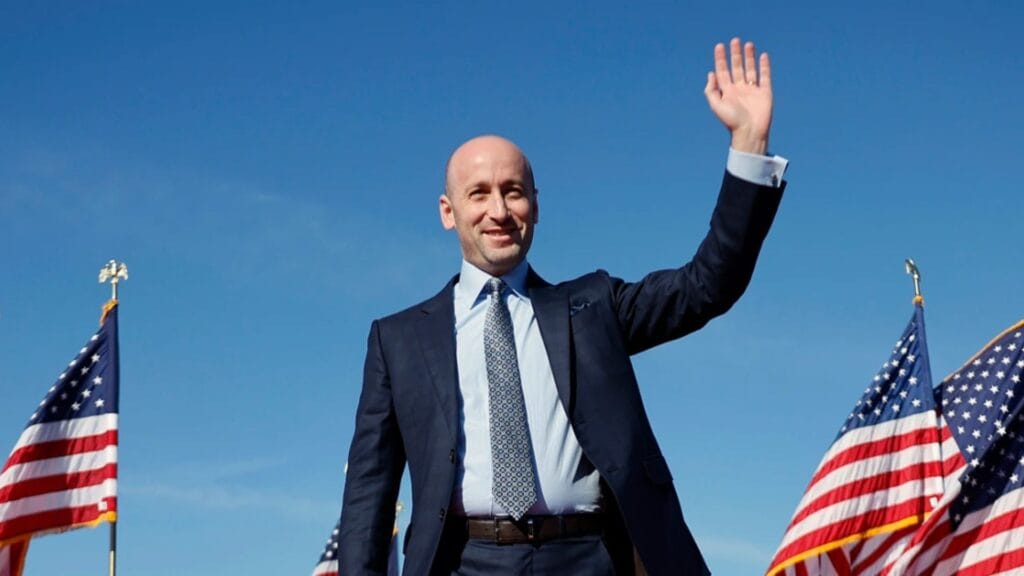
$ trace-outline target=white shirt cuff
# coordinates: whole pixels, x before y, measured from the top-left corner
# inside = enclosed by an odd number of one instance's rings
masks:
[[[788,160],[779,156],[766,156],[738,151],[730,147],[727,163],[727,169],[729,173],[736,177],[749,182],[765,186],[777,187],[781,185],[782,179],[788,165]]]

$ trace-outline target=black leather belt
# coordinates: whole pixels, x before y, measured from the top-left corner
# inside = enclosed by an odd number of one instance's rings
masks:
[[[497,543],[532,543],[590,535],[598,535],[602,533],[604,526],[603,514],[598,513],[550,516],[526,516],[517,521],[510,518],[465,518],[466,535],[469,539],[482,540]]]

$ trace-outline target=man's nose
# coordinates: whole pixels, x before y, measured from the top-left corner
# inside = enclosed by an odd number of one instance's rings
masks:
[[[506,203],[504,195],[499,192],[493,194],[490,203],[489,210],[491,218],[497,221],[504,221],[508,216],[509,212]]]

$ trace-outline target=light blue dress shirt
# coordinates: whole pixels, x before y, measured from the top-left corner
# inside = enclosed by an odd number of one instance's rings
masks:
[[[528,265],[525,260],[501,279],[511,288],[504,293],[512,320],[528,425],[536,464],[538,500],[527,514],[561,514],[596,511],[601,507],[599,475],[586,460],[558,395],[548,356],[526,287]],[[491,276],[463,260],[459,280],[454,289],[454,306],[461,423],[458,442],[458,470],[451,510],[454,514],[475,517],[503,516],[507,513],[492,499],[492,467],[488,413],[488,387],[483,338],[488,295],[484,285]],[[736,177],[762,185],[779,186],[789,161],[777,156],[771,157],[749,154],[730,149],[727,170]]]
[[[599,478],[592,467],[586,466],[588,474],[576,478],[583,454],[558,396],[546,350],[526,287],[528,264],[524,261],[501,279],[510,287],[503,294],[511,316],[530,437],[537,465],[538,502],[529,510],[528,514],[556,514],[597,510],[600,495]],[[487,301],[486,282],[491,276],[463,260],[459,281],[454,288],[454,303],[461,418],[457,483],[452,506],[454,513],[477,517],[505,515],[505,511],[492,499],[492,467],[488,410],[488,385],[483,340]]]

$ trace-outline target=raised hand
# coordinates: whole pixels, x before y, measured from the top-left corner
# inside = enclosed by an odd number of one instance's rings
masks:
[[[712,110],[732,135],[731,147],[735,150],[763,155],[767,151],[769,131],[772,117],[772,97],[770,63],[768,53],[761,53],[758,65],[755,65],[755,48],[753,42],[747,42],[741,53],[741,42],[739,38],[733,38],[730,43],[730,62],[726,60],[725,46],[719,42],[714,49],[714,71],[708,73],[705,94]]]

